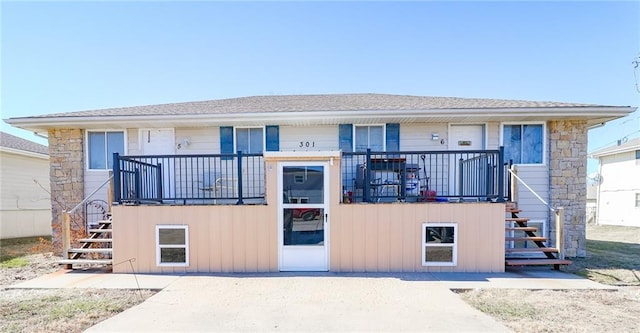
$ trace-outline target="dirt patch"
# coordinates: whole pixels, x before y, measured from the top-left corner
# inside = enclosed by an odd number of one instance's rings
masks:
[[[598,290],[569,290],[565,291],[549,290],[494,289],[469,291],[461,293],[461,298],[471,305],[499,320],[506,326],[516,332],[639,332],[637,319],[640,315],[640,228],[611,226],[587,225],[587,258],[571,258],[573,264],[563,268],[564,271],[583,276],[600,283],[617,286],[618,290],[614,291]]]
[[[5,287],[58,271],[62,268],[56,262],[62,258],[53,255],[49,250],[46,239],[35,238],[2,241],[0,268],[0,332],[61,332],[70,333],[83,331],[99,322],[142,302],[155,293],[155,291],[143,290],[91,289],[84,290],[74,289],[49,289],[45,290],[21,289],[7,289]]]
[[[617,291],[597,290],[571,290],[565,291],[543,290],[498,289],[476,290],[461,294],[462,299],[473,306],[499,320],[506,326],[517,332],[637,332],[640,313],[640,287],[626,287]]]

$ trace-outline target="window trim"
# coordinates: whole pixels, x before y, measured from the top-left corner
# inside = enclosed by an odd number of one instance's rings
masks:
[[[188,267],[190,254],[189,253],[189,230],[188,225],[174,224],[158,224],[155,229],[155,233],[156,257],[156,265],[159,267]],[[159,233],[160,229],[181,229],[185,230],[185,245],[163,245],[159,244]],[[185,248],[185,263],[165,263],[161,262],[161,248]]]
[[[635,208],[640,209],[640,192],[636,192],[635,195]]]
[[[85,170],[89,172],[98,172],[111,170],[112,166],[107,165],[105,169],[100,169],[90,168],[90,156],[89,133],[102,133],[123,132],[123,153],[125,156],[128,152],[127,146],[128,141],[127,130],[125,129],[92,129],[90,130],[85,130],[84,136],[85,140],[84,146],[85,148]]]
[[[454,222],[424,222],[421,227],[422,239],[422,244],[421,248],[422,256],[422,266],[438,266],[440,267],[445,266],[450,267],[457,266],[458,242],[458,231],[459,233],[458,223]],[[426,227],[454,227],[454,240],[451,245],[447,244],[446,245],[440,244],[427,244],[426,239]],[[426,247],[452,247],[452,262],[433,262],[427,261],[426,254]]]
[[[514,163],[515,165],[530,166],[547,166],[547,158],[548,145],[547,138],[547,123],[543,121],[522,121],[520,122],[516,121],[511,122],[500,122],[500,146],[504,147],[504,125],[542,125],[542,163]],[[509,161],[505,161],[506,164]]]
[[[237,129],[253,129],[258,128],[262,130],[262,152],[264,153],[266,150],[266,131],[265,126],[233,126],[233,144],[234,154],[238,152],[237,145],[238,141],[237,136]],[[242,153],[246,153],[248,152],[244,152]]]
[[[377,123],[375,124],[352,124],[352,152],[356,152],[357,139],[356,132],[356,127],[381,127],[382,129],[382,151],[386,151],[386,123],[379,124]],[[369,141],[368,143],[368,148],[369,146]]]

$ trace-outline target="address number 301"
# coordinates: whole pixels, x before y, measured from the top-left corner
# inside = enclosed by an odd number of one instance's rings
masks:
[[[299,147],[302,148],[311,148],[315,147],[315,142],[313,141],[300,141],[299,143]]]

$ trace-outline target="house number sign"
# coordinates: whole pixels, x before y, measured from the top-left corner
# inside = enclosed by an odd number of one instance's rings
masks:
[[[300,141],[299,143],[299,147],[302,148],[311,148],[315,147],[315,141]]]

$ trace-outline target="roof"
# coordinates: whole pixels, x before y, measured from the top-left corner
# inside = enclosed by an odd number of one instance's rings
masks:
[[[283,95],[246,97],[203,101],[103,109],[42,115],[37,117],[67,117],[90,116],[131,115],[205,114],[236,113],[267,112],[296,112],[341,110],[346,111],[369,110],[421,110],[444,109],[529,108],[554,107],[556,108],[569,107],[599,106],[599,105],[537,101],[491,99],[417,96],[380,94],[330,94],[328,95]]]
[[[268,124],[330,124],[356,122],[363,120],[373,122],[412,122],[420,119],[437,122],[474,121],[565,119],[588,118],[591,124],[604,122],[624,116],[633,111],[630,107],[540,101],[420,96],[380,94],[328,94],[324,95],[282,95],[245,97],[203,101],[126,107],[48,114],[36,116],[6,119],[7,123],[30,130],[42,130],[65,126],[80,128],[98,128],[107,124],[125,128],[134,122],[140,126],[158,127],[165,126],[253,125]],[[545,112],[541,118],[539,112]]]
[[[49,151],[47,146],[42,145],[4,132],[0,132],[0,147],[16,150],[29,152],[48,155]]]
[[[591,153],[591,156],[595,157],[599,157],[612,155],[631,151],[640,150],[640,137],[632,139],[625,142],[604,148]]]

